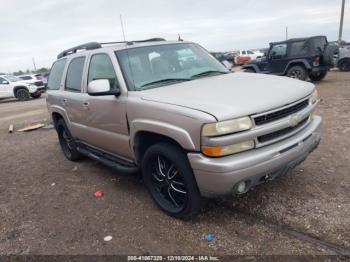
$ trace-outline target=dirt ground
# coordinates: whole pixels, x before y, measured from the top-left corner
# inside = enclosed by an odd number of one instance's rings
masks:
[[[197,254],[229,254],[308,255],[333,254],[350,256],[350,73],[332,72],[317,85],[322,101],[316,112],[324,118],[322,142],[319,147],[307,160],[288,175],[257,187],[243,196],[209,201],[201,214],[189,221],[176,220],[167,216],[155,207],[139,177],[120,174],[90,159],[75,163],[66,160],[61,152],[55,131],[51,129],[42,129],[26,133],[16,132],[8,135],[8,125],[14,122],[16,130],[28,123],[48,120],[45,99],[24,102],[0,101],[0,254]],[[215,236],[213,241],[207,242],[202,238],[207,232]],[[95,198],[93,193],[100,189],[106,193],[102,198]],[[106,243],[104,237],[109,235],[114,238]]]

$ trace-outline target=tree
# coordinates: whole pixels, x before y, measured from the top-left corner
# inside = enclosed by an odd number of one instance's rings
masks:
[[[49,72],[49,69],[44,67],[40,68],[37,70],[37,73],[44,73]]]

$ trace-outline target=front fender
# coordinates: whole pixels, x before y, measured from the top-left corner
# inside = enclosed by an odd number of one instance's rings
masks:
[[[137,133],[143,131],[154,133],[169,137],[177,142],[183,148],[187,150],[194,151],[196,150],[195,145],[190,135],[186,130],[174,125],[167,123],[159,121],[144,119],[135,119],[130,126],[130,142],[131,148],[134,148],[135,138]]]
[[[254,69],[256,73],[260,73],[261,71],[257,65],[255,64],[247,64],[243,66],[242,65],[242,69],[246,69],[253,68]]]

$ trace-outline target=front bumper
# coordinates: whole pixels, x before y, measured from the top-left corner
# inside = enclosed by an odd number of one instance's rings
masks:
[[[315,116],[309,124],[303,129],[289,138],[273,144],[241,153],[221,158],[213,158],[207,157],[200,153],[188,153],[188,157],[196,179],[201,195],[209,197],[225,195],[233,193],[238,184],[243,181],[248,181],[249,188],[265,181],[266,176],[272,179],[287,172],[292,168],[301,163],[319,144],[321,137],[321,117]]]
[[[44,86],[37,88],[35,92],[33,94],[45,93],[46,91],[46,90],[45,86]]]

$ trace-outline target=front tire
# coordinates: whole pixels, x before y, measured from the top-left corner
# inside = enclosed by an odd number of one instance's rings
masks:
[[[198,213],[201,208],[201,198],[193,172],[186,155],[184,151],[179,147],[170,143],[161,143],[151,146],[146,152],[142,161],[142,171],[145,184],[152,198],[158,207],[171,216],[178,218],[188,218]]]
[[[28,92],[29,91],[23,88],[21,88],[17,90],[15,94],[15,97],[20,101],[26,101],[30,99],[30,93]]]
[[[71,161],[75,161],[80,160],[83,156],[77,151],[77,147],[74,139],[71,135],[63,119],[59,119],[57,122],[56,127],[60,145],[63,152],[66,158]]]
[[[350,71],[350,60],[345,60],[341,61],[338,65],[339,70],[343,72],[347,72]]]
[[[287,75],[288,77],[296,79],[305,81],[307,78],[307,72],[305,68],[301,66],[293,66],[288,70]]]
[[[317,72],[319,73],[310,74],[309,77],[312,81],[319,81],[325,78],[327,74],[327,72]]]

